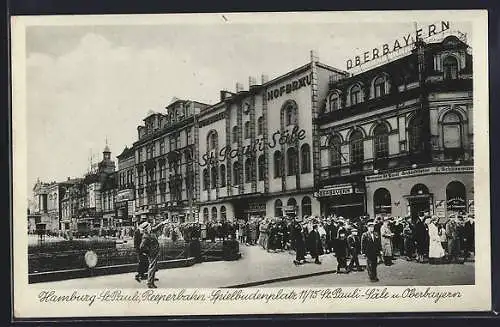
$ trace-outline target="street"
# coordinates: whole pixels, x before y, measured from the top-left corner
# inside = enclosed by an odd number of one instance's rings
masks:
[[[257,246],[251,246],[239,245],[243,257],[237,261],[228,261],[206,262],[189,267],[161,270],[156,274],[159,279],[157,283],[159,288],[208,288],[231,287],[316,287],[340,285],[370,285],[366,272],[352,272],[348,274],[335,274],[336,260],[332,254],[326,254],[321,257],[322,264],[307,263],[301,266],[295,266],[292,262],[294,256],[292,252],[284,252],[270,253]],[[376,285],[453,285],[474,284],[474,263],[437,265],[421,264],[398,259],[393,266],[387,267],[379,264],[378,272],[380,280]],[[48,289],[87,288],[95,289],[108,288],[146,288],[146,282],[139,283],[134,280],[134,273],[127,273],[104,276],[33,284],[32,287]],[[364,265],[365,261],[360,255],[360,264]]]

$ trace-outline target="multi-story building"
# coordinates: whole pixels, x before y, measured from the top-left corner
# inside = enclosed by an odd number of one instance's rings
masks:
[[[367,214],[371,216],[384,215],[417,217],[422,211],[441,215],[452,212],[473,210],[473,124],[472,91],[472,57],[469,46],[456,36],[450,35],[440,41],[425,43],[421,40],[417,41],[408,53],[399,58],[350,77],[332,81],[320,115],[316,120],[321,132],[321,173],[317,183],[319,188],[316,195],[321,203],[321,213],[354,217]]]
[[[115,202],[117,222],[119,226],[134,226],[135,198],[134,176],[135,166],[135,152],[133,148],[125,147],[121,154],[117,156],[118,164],[117,178],[118,182],[118,187]]]
[[[63,231],[67,231],[71,230],[73,231],[77,229],[77,220],[74,214],[75,210],[74,205],[75,205],[74,198],[76,195],[78,188],[78,184],[82,182],[81,178],[71,179],[69,176],[66,181],[59,183],[61,191],[60,194],[61,222],[60,229]]]
[[[199,117],[199,139],[198,178],[200,197],[200,221],[247,218],[254,216],[306,215],[319,214],[320,204],[314,197],[314,176],[319,174],[319,129],[315,119],[319,112],[321,100],[327,96],[329,80],[348,75],[347,73],[319,62],[315,54],[311,52],[310,62],[288,73],[268,81],[264,75],[258,86],[254,78],[249,78],[249,89],[244,91],[241,84],[237,83],[236,92],[221,91],[221,97],[218,103],[202,110]]]
[[[138,127],[138,139],[133,146],[136,166],[135,181],[136,215],[140,217],[157,218],[167,218],[173,221],[179,221],[192,220],[192,214],[191,209],[197,200],[195,180],[196,182],[195,156],[198,152],[197,127],[197,114],[209,105],[195,101],[175,99],[172,103],[167,106],[165,112],[157,113],[151,111],[144,120],[144,125]]]

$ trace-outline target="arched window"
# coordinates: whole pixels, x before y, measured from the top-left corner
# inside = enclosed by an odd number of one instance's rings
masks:
[[[232,141],[233,143],[237,143],[238,141],[238,135],[239,129],[238,131],[238,126],[234,126],[232,130]]]
[[[334,136],[330,138],[329,147],[330,162],[330,166],[334,166],[333,167],[342,165],[341,164],[341,160],[342,156],[341,149],[342,144],[341,139],[338,135],[334,135]]]
[[[287,150],[288,175],[289,176],[291,176],[297,174],[298,170],[298,157],[297,150],[293,147],[292,147]]]
[[[305,216],[311,216],[312,214],[311,205],[311,201],[310,197],[306,196],[302,199],[301,208],[302,206],[302,215]]]
[[[458,63],[456,58],[452,56],[447,56],[443,61],[443,78],[446,80],[453,79],[457,79],[458,77]]]
[[[203,186],[204,190],[208,190],[210,181],[209,180],[209,173],[207,168],[206,168],[204,169],[203,170]]]
[[[263,154],[259,156],[258,161],[258,177],[259,181],[263,181],[265,177],[265,158],[264,154]]]
[[[301,173],[309,173],[311,172],[310,153],[310,148],[308,144],[303,144],[301,147]]]
[[[409,153],[418,153],[423,151],[424,146],[423,133],[424,121],[421,114],[417,114],[409,123],[408,127],[409,149]]]
[[[248,121],[246,121],[244,125],[244,133],[245,139],[251,138],[250,137],[250,122]]]
[[[330,96],[329,101],[329,111],[334,111],[340,109],[340,98],[338,93],[334,93]]]
[[[279,199],[278,198],[275,202],[274,206],[275,210],[275,217],[279,217],[283,216],[283,213],[282,206],[283,208],[282,201]]]
[[[222,221],[226,221],[226,208],[225,206],[221,206],[220,210],[221,220]]]
[[[453,181],[448,184],[446,188],[447,209],[448,213],[456,214],[461,212],[466,213],[466,189],[463,183],[457,181]]]
[[[258,118],[258,130],[257,128],[258,133],[256,134],[261,135],[263,134],[264,126],[264,120],[262,116]]]
[[[442,124],[443,126],[443,143],[445,150],[452,149],[458,149],[462,148],[462,138],[461,121],[459,116],[454,112],[448,112],[443,118]]]
[[[236,161],[233,165],[233,180],[235,185],[237,185],[241,183],[240,178],[240,166],[239,162]]]
[[[363,135],[361,131],[357,130],[351,134],[350,139],[350,157],[351,165],[360,165],[363,163],[364,159],[364,154]]]
[[[213,166],[211,169],[211,176],[212,188],[216,188],[217,187],[218,175],[217,167]]]
[[[216,207],[212,207],[211,212],[211,219],[214,221],[218,220],[217,219],[217,209]]]
[[[295,102],[291,101],[286,103],[286,104],[282,110],[282,114],[284,114],[284,120],[285,126],[293,125],[297,124],[297,108]]]
[[[210,151],[216,149],[218,145],[218,135],[216,131],[215,130],[211,130],[207,136],[207,145],[208,151]]]
[[[377,215],[390,215],[392,211],[392,205],[390,192],[387,189],[383,188],[378,188],[374,193],[373,199],[374,207],[374,214]]]
[[[247,158],[245,162],[245,182],[248,183],[252,181],[254,176],[254,161],[251,159],[253,158]]]
[[[283,160],[281,152],[278,150],[274,152],[274,162],[273,160],[274,166],[274,176],[275,178],[282,177],[283,175]]]
[[[384,96],[387,92],[386,87],[386,80],[384,76],[380,76],[375,79],[374,82],[373,87],[374,85],[374,96],[375,98]]]
[[[220,165],[220,185],[221,187],[225,187],[226,185],[226,169],[224,164]]]
[[[413,186],[410,192],[410,195],[420,195],[429,194],[429,190],[427,186],[423,184],[417,184]]]
[[[209,218],[209,212],[208,208],[204,208],[203,211],[203,218],[204,222],[208,222]]]
[[[363,101],[362,96],[362,91],[360,85],[356,84],[350,90],[350,106],[355,105]]]
[[[388,134],[389,133],[388,129],[386,125],[381,123],[376,126],[373,132],[374,151],[374,155],[376,159],[384,158],[388,157],[389,153]]]

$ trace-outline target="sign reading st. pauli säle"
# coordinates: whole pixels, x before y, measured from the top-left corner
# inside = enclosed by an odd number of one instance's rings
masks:
[[[420,27],[416,29],[414,33],[409,33],[399,38],[387,43],[385,43],[368,51],[366,51],[359,55],[356,55],[346,61],[347,70],[355,68],[382,57],[396,52],[406,47],[412,46],[417,39],[423,40],[442,33],[450,29],[450,25],[449,21],[441,21],[440,24],[430,24],[425,27]]]

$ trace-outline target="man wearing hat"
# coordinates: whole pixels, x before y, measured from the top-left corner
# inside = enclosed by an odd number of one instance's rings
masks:
[[[354,229],[351,229],[351,234],[348,236],[347,241],[349,250],[351,255],[351,259],[348,268],[349,271],[353,271],[354,265],[356,271],[362,271],[361,266],[360,268],[359,260],[358,256],[360,252],[360,241],[358,235],[358,231],[356,228],[352,228]]]
[[[148,259],[147,255],[141,252],[140,249],[141,241],[142,243],[143,229],[141,228],[146,220],[142,220],[140,224],[137,226],[133,236],[134,246],[138,259],[137,275],[136,273],[135,279],[138,283],[142,280],[148,279],[146,275],[148,264]]]
[[[294,245],[296,253],[296,257],[293,264],[298,265],[302,264],[306,261],[305,260],[306,249],[304,236],[302,227],[298,219],[295,219],[292,226],[292,235],[291,235]]]
[[[391,230],[389,226],[390,217],[387,216],[383,218],[383,223],[380,229],[381,241],[381,246],[383,253],[383,260],[385,265],[388,266],[392,265],[392,255],[393,257],[392,250],[392,239],[394,235]]]
[[[160,251],[160,247],[156,233],[161,226],[167,222],[165,221],[153,227],[150,223],[146,221],[139,226],[144,232],[140,246],[140,251],[148,256],[149,263],[147,281],[148,288],[158,288],[154,283],[157,279],[155,278],[155,274],[158,269],[157,266]]]
[[[315,263],[317,264],[321,264],[321,262],[319,259],[319,255],[323,254],[322,244],[321,243],[321,239],[318,230],[318,226],[317,224],[313,224],[312,231],[309,233],[308,237],[309,251],[312,258],[315,259]]]
[[[445,228],[445,232],[447,240],[448,248],[448,259],[450,263],[459,263],[460,244],[460,240],[457,220],[456,215],[450,216]]]
[[[377,274],[377,261],[381,248],[381,244],[380,239],[374,231],[374,222],[370,221],[367,225],[368,230],[362,235],[361,242],[361,252],[365,255],[367,264],[367,270],[370,281],[375,282],[379,281]]]

